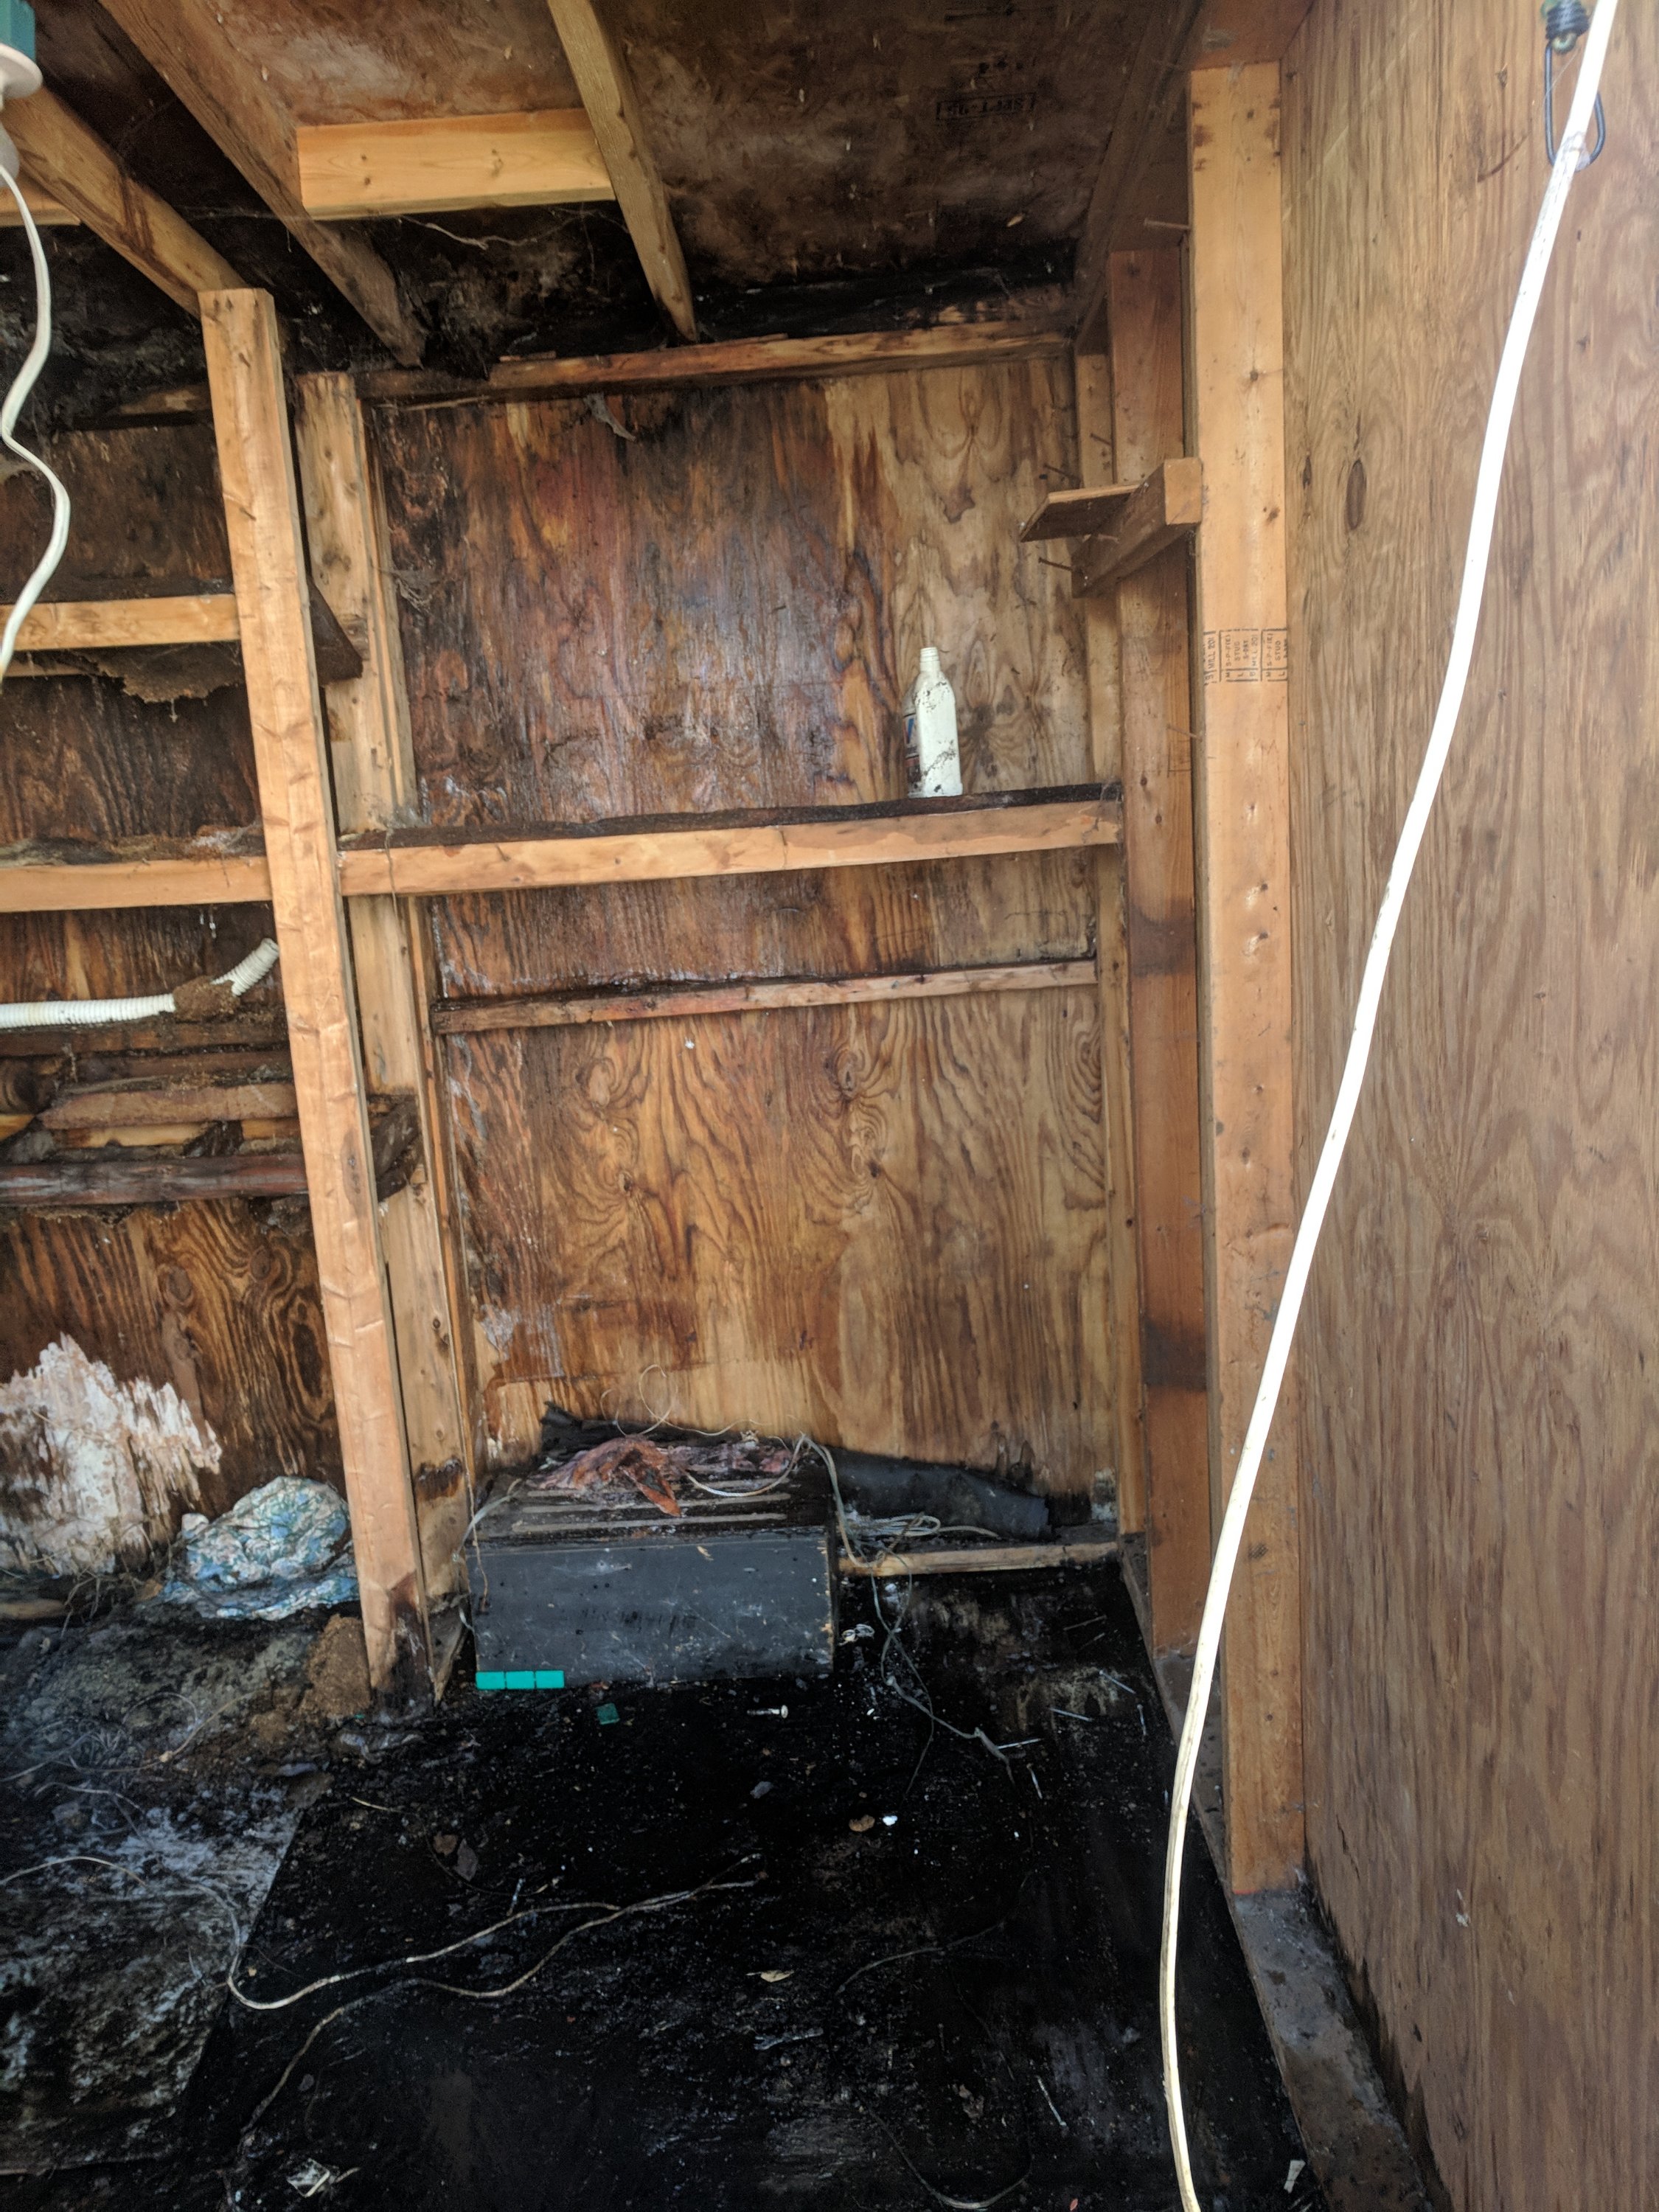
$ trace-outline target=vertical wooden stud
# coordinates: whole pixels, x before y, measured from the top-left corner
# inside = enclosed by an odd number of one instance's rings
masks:
[[[269,294],[235,289],[202,295],[204,332],[301,1127],[371,1677],[380,1692],[414,1693],[429,1676],[425,1594],[377,1208],[346,927],[339,893],[323,715],[315,672],[302,538],[274,307]]]
[[[1124,879],[1120,848],[1097,856],[1097,954],[1099,983],[1108,1217],[1109,1322],[1114,1395],[1114,1443],[1120,1524],[1126,1533],[1138,1534],[1146,1527],[1146,1496],[1142,1405],[1139,1276],[1128,1000],[1129,963],[1125,924]],[[1088,663],[1092,775],[1105,782],[1121,775],[1121,725],[1116,637],[1111,606],[1097,597],[1083,601]],[[1102,356],[1078,354],[1074,364],[1079,472],[1085,485],[1113,482],[1109,435],[1111,412],[1109,367]]]
[[[417,967],[422,917],[414,902],[379,896],[354,899],[348,908],[368,1091],[413,1095],[420,1117],[421,1160],[417,1173],[381,1207],[381,1223],[428,1599],[449,1593],[459,1579],[459,1547],[469,1516],[471,1466],[457,1364],[454,1270],[446,1265],[447,1170],[428,1081],[426,1000]],[[390,827],[414,816],[417,797],[396,608],[363,410],[349,376],[323,374],[297,380],[295,437],[314,579],[362,655],[362,674],[326,690],[337,826],[345,832]]]
[[[1212,1507],[1218,1517],[1236,1468],[1288,1261],[1294,1223],[1279,73],[1276,63],[1194,72],[1189,86],[1189,398],[1206,495],[1196,558],[1200,703],[1194,762],[1200,956],[1200,1138],[1204,1183]],[[1289,1884],[1303,1856],[1299,1595],[1295,1427],[1289,1395],[1265,1462],[1233,1590],[1222,1661],[1224,1777],[1230,1880],[1239,1893]]]
[[[1137,1232],[1142,1307],[1140,1343],[1147,1476],[1147,1567],[1153,1652],[1189,1651],[1194,1643],[1208,1578],[1211,1527],[1199,1102],[1188,548],[1173,546],[1121,584],[1116,593],[1125,817],[1122,853],[1127,941]],[[1111,450],[1116,480],[1135,483],[1185,449],[1182,264],[1178,248],[1113,254],[1106,283],[1112,391]]]

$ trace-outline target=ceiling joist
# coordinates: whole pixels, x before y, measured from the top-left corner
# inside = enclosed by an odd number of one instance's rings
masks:
[[[623,214],[654,298],[679,337],[690,343],[697,338],[695,310],[686,265],[662,181],[644,134],[632,85],[620,53],[596,14],[592,0],[549,0],[549,6]]]
[[[362,239],[319,222],[301,204],[292,125],[274,99],[258,67],[229,42],[210,0],[106,0],[106,9],[149,63],[399,362],[411,367],[422,357],[422,332],[400,296],[392,270]]]
[[[35,186],[43,187],[71,219],[82,222],[186,311],[199,316],[198,293],[241,284],[240,276],[173,208],[131,176],[108,145],[47,88],[7,108],[7,123]]]
[[[296,142],[301,198],[307,212],[321,221],[493,207],[585,203],[617,198],[586,111],[578,110],[403,119],[390,122],[298,126]]]

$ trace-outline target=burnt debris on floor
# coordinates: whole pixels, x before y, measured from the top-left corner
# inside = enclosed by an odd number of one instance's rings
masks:
[[[340,1711],[341,1620],[307,1656],[304,1628],[125,1624],[102,1632],[132,1674],[148,1637],[155,1693],[182,1686],[204,1711],[216,1694],[203,1669],[244,1686],[243,1710],[165,1766],[111,1738],[108,1778],[89,1782],[100,1742],[82,1742],[43,1796],[11,1784],[3,1875],[52,1856],[84,1857],[0,1890],[2,1899],[49,1881],[52,1925],[107,1910],[133,1846],[161,1823],[198,1834],[295,1832],[236,1970],[247,2003],[220,2000],[187,2088],[168,2075],[152,2107],[166,2119],[85,2162],[11,2183],[19,2208],[234,2207],[559,2208],[981,2206],[1163,2210],[1173,2199],[1153,2008],[1170,1742],[1117,1569],[949,1579],[842,1594],[833,1677],[479,1696],[466,1684],[419,1725],[383,1728]],[[1318,2204],[1218,1888],[1201,1850],[1190,1854],[1181,2002],[1190,2118],[1206,2204],[1221,2212]],[[120,2075],[131,2021],[106,2006],[85,2035],[105,2038],[105,2079]],[[54,1756],[89,1719],[88,1706],[53,1711]],[[37,1657],[34,1701],[74,1652]],[[4,2047],[9,2069],[30,2033],[15,2003]],[[904,1670],[883,1652],[901,1606]],[[30,1708],[22,1702],[9,1737],[14,1765]],[[223,1974],[223,1952],[199,1961],[204,1986]]]

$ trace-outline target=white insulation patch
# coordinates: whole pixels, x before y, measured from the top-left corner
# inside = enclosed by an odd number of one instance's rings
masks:
[[[0,1560],[58,1573],[109,1571],[121,1557],[134,1558],[172,1534],[180,1511],[200,1509],[199,1474],[219,1470],[222,1449],[210,1427],[201,1426],[170,1383],[117,1382],[108,1365],[91,1358],[67,1335],[45,1348],[35,1368],[0,1386]]]

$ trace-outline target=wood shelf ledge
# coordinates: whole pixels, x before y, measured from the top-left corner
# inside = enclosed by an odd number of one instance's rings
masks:
[[[341,842],[340,887],[343,896],[439,896],[852,866],[1116,845],[1121,832],[1121,788],[1115,784],[1051,787],[1001,794],[823,807],[616,819],[587,824],[507,826],[459,830],[417,829],[358,836]]]

